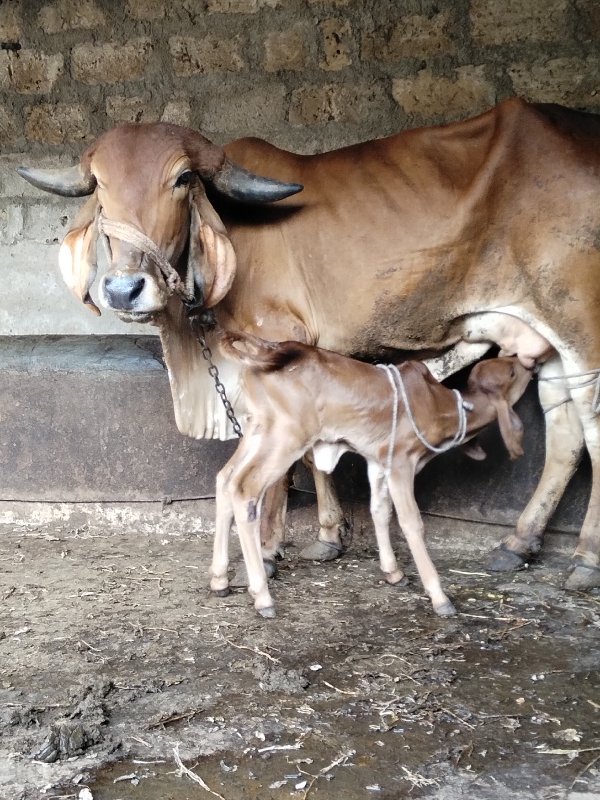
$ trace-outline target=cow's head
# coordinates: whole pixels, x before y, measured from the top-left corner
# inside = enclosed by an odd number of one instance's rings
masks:
[[[165,308],[175,281],[187,289],[187,300],[208,309],[220,301],[231,286],[236,268],[235,254],[223,223],[207,198],[204,184],[229,197],[243,202],[260,203],[280,200],[302,190],[301,185],[283,183],[253,174],[228,160],[223,150],[193,130],[164,123],[119,126],[102,135],[83,155],[78,165],[64,170],[19,169],[19,174],[35,186],[55,194],[74,197],[91,196],[63,241],[59,256],[61,271],[66,283],[80,300],[96,313],[101,313],[89,295],[96,272],[96,248],[99,236],[106,249],[109,266],[99,285],[100,303],[127,321],[147,321]]]

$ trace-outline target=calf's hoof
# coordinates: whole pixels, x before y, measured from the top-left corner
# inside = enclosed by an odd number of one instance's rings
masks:
[[[384,577],[386,582],[391,585],[400,587],[404,587],[408,585],[409,581],[407,577],[399,570],[392,573],[384,573]]]
[[[457,610],[450,600],[437,607],[434,607],[434,610],[437,615],[441,617],[449,617],[453,616],[457,614]]]
[[[276,611],[274,606],[269,606],[261,609],[257,609],[258,613],[264,618],[271,619],[276,617]]]
[[[222,598],[226,597],[230,594],[230,590],[229,586],[221,589],[215,589],[211,590],[211,593],[216,597]]]
[[[576,565],[565,582],[565,589],[572,591],[586,591],[600,587],[600,567],[591,567],[583,565]]]
[[[495,572],[503,572],[516,571],[524,568],[527,562],[525,557],[515,552],[508,549],[502,544],[492,550],[488,565],[489,570]]]
[[[236,588],[247,588],[249,584],[246,567],[244,563],[241,563],[237,568],[235,573],[230,582],[230,586]],[[276,561],[269,559],[263,559],[263,562],[267,579],[276,578],[278,571]]]
[[[343,554],[344,550],[343,546],[334,543],[318,539],[300,551],[299,556],[301,559],[325,562],[337,559]]]

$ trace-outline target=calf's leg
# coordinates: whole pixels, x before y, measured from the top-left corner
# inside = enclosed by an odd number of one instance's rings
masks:
[[[218,596],[226,596],[229,592],[228,570],[229,560],[229,541],[231,528],[234,517],[229,488],[229,481],[234,467],[235,455],[218,474],[216,481],[216,521],[212,563],[209,571],[210,579],[210,589]]]
[[[303,451],[291,443],[288,450],[285,432],[274,433],[266,430],[260,435],[249,436],[250,446],[245,456],[236,466],[229,480],[229,488],[234,515],[248,577],[248,590],[253,598],[256,610],[264,617],[275,617],[275,607],[269,591],[266,572],[261,552],[260,525],[263,500],[267,489],[283,477],[294,462],[303,455]]]
[[[311,469],[315,486],[319,522],[320,528],[317,540],[308,545],[300,551],[299,557],[307,560],[326,561],[335,559],[342,555],[351,540],[351,527],[345,519],[337,495],[332,475],[317,469],[311,449],[304,455],[303,460],[307,467]]]
[[[368,462],[368,476],[370,487],[370,510],[374,526],[379,553],[380,567],[388,583],[393,584],[401,583],[405,575],[398,566],[391,544],[389,531],[392,506],[384,471],[374,462]]]
[[[393,470],[388,482],[390,491],[400,526],[405,537],[424,588],[431,600],[435,613],[441,616],[450,616],[455,614],[456,610],[452,603],[443,591],[437,571],[428,553],[424,539],[424,529],[422,519],[414,495],[414,470],[406,468]]]

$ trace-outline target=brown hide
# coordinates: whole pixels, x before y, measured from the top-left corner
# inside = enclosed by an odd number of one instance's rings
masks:
[[[238,256],[238,274],[222,310],[241,327],[269,338],[305,338],[280,330],[292,315],[298,318],[307,340],[340,352],[372,355],[399,349],[437,348],[447,344],[451,320],[473,312],[517,304],[532,318],[546,323],[562,343],[589,348],[591,360],[600,365],[600,338],[596,334],[596,310],[600,296],[598,233],[600,229],[600,118],[555,107],[529,105],[513,99],[474,119],[437,128],[423,129],[317,156],[293,156],[258,140],[242,140],[226,147],[228,155],[252,170],[265,170],[282,180],[296,179],[305,185],[303,193],[253,215],[240,208],[220,209]]]

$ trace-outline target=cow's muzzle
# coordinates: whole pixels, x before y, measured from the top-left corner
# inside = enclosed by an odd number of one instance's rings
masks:
[[[135,310],[135,303],[143,292],[146,281],[146,276],[141,274],[134,274],[132,275],[107,275],[104,281],[104,295],[110,307],[116,310],[131,311]]]
[[[150,274],[137,270],[109,272],[101,279],[99,287],[99,298],[102,306],[116,313],[121,320],[128,322],[147,322],[157,313],[163,310],[166,304],[168,295],[163,281]]]

